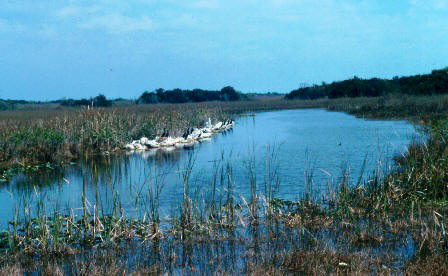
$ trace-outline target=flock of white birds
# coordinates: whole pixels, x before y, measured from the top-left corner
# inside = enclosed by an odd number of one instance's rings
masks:
[[[201,128],[194,128],[188,133],[181,137],[155,137],[154,139],[150,139],[143,137],[130,143],[125,145],[125,149],[131,151],[143,151],[159,149],[163,149],[168,151],[173,150],[177,148],[187,147],[191,147],[198,142],[206,140],[210,140],[213,135],[222,132],[226,131],[230,129],[234,126],[234,121],[230,120],[222,122],[217,122],[216,124],[212,124],[210,118],[207,122],[205,127]]]

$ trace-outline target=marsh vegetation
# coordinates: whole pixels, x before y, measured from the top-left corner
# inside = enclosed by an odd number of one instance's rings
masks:
[[[81,172],[85,180],[77,208],[68,208],[59,202],[50,200],[37,186],[29,188],[32,193],[19,199],[15,207],[15,215],[0,235],[2,273],[36,272],[56,274],[71,273],[81,275],[93,274],[202,273],[286,274],[291,273],[319,274],[328,273],[444,273],[448,270],[446,257],[447,181],[447,121],[442,118],[448,103],[444,96],[409,97],[404,100],[391,97],[302,101],[275,99],[229,103],[212,103],[173,105],[142,105],[129,109],[125,107],[85,109],[55,109],[1,112],[2,162],[24,165],[85,160],[95,169]],[[407,118],[424,125],[421,129],[428,138],[424,143],[411,144],[407,153],[396,158],[393,170],[377,170],[373,173],[363,172],[363,177],[349,177],[349,171],[342,169],[326,193],[317,192],[318,184],[311,166],[299,177],[304,178],[305,188],[297,200],[283,199],[278,192],[282,185],[278,159],[274,148],[268,149],[266,155],[248,160],[244,169],[249,193],[242,194],[236,187],[235,164],[223,157],[214,163],[212,173],[199,190],[193,176],[196,169],[194,154],[186,152],[189,157],[183,168],[177,169],[183,195],[167,216],[160,199],[168,184],[164,172],[149,171],[145,179],[139,179],[139,189],[128,189],[125,201],[113,175],[102,177],[100,171],[109,171],[107,161],[101,168],[87,160],[106,159],[97,154],[118,150],[126,141],[142,136],[161,135],[157,132],[182,133],[186,126],[201,126],[209,117],[222,120],[255,111],[296,108],[324,108],[370,118]],[[108,183],[109,193],[88,197],[88,192],[95,181]],[[260,168],[256,158],[263,158]]]

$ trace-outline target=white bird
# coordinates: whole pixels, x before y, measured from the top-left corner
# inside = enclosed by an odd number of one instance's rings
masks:
[[[208,128],[211,128],[212,126],[211,120],[209,116],[208,120],[205,125],[207,129]]]

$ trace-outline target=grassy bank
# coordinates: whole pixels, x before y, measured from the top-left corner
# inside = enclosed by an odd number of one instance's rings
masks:
[[[209,117],[216,119],[223,115],[219,110],[203,109],[191,107],[183,108],[172,106],[162,107],[150,107],[146,109],[132,109],[121,108],[99,109],[75,109],[19,111],[4,112],[0,114],[0,160],[4,162],[16,162],[22,164],[29,164],[47,162],[52,163],[82,156],[120,149],[125,143],[143,136],[151,137],[166,132],[177,134],[190,127],[201,125]]]
[[[418,121],[422,120],[426,122],[432,119],[446,117],[448,110],[448,96],[444,95],[436,96],[404,96],[391,96],[372,98],[357,98],[349,99],[329,100],[327,107],[329,110],[346,112],[359,117],[378,119],[402,119],[414,121]]]
[[[99,153],[110,152],[120,149],[127,143],[144,136],[151,138],[164,134],[173,135],[181,135],[189,128],[202,126],[208,118],[215,120],[223,120],[247,111],[293,108],[298,106],[296,102],[288,102],[278,99],[229,103],[211,103],[174,105],[170,104],[148,105],[140,105],[129,107],[83,109],[61,108],[45,108],[29,110],[0,111],[0,162],[9,165],[13,163],[23,165],[49,162],[54,163]]]
[[[81,157],[104,152],[111,152],[122,148],[125,143],[144,136],[150,138],[164,134],[175,135],[180,135],[187,129],[193,127],[201,127],[209,117],[215,120],[222,120],[246,112],[301,108],[325,108],[329,110],[347,112],[361,117],[395,119],[427,119],[443,116],[448,108],[448,97],[444,96],[426,97],[395,97],[342,99],[327,100],[327,99],[300,101],[275,98],[227,103],[215,102],[211,103],[172,105],[171,104],[145,105],[126,107],[83,109],[59,108],[45,108],[30,110],[0,111],[0,163],[7,164],[18,164],[55,163]]]

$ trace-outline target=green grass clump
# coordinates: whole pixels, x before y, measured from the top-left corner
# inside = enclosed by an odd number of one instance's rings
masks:
[[[62,132],[46,127],[37,127],[30,129],[20,129],[17,131],[12,133],[8,142],[9,144],[7,158],[11,158],[14,156],[18,156],[33,160],[38,160],[53,161],[53,153],[58,151],[64,140],[64,136]]]
[[[116,151],[134,139],[138,139],[144,136],[151,138],[164,134],[175,135],[181,135],[188,127],[201,127],[209,117],[213,119],[223,118],[221,110],[214,108],[208,108],[198,109],[194,106],[181,107],[167,104],[165,108],[148,106],[131,109],[122,108],[88,109],[34,110],[26,111],[22,110],[0,113],[0,163],[12,164],[16,163],[24,165],[49,162],[55,163],[93,154]]]

